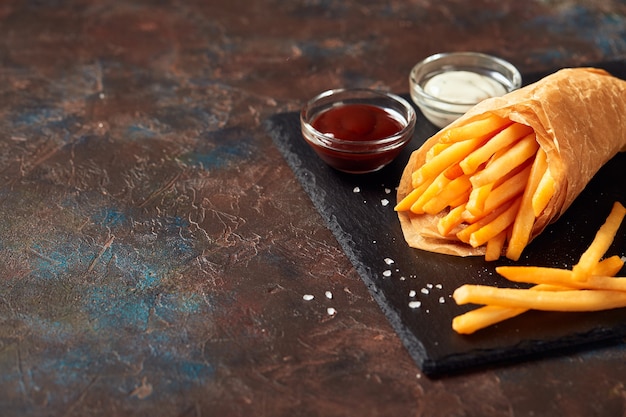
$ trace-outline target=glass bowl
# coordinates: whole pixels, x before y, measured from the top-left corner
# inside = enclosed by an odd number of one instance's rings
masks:
[[[347,173],[358,174],[373,172],[379,170],[391,162],[412,139],[416,122],[416,112],[408,101],[396,95],[386,92],[362,88],[354,89],[335,89],[326,91],[314,97],[303,106],[300,115],[301,130],[304,139],[321,159],[334,169]]]
[[[478,103],[488,97],[500,96],[519,88],[522,82],[521,74],[515,66],[504,60],[487,54],[472,52],[456,52],[435,54],[421,61],[412,68],[409,78],[411,98],[429,121],[438,127],[443,128],[461,116]]]

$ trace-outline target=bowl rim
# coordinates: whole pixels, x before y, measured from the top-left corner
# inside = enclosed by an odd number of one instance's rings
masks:
[[[512,80],[500,71],[497,71],[513,84],[513,89],[507,88],[507,94],[521,87],[522,81],[522,77],[518,68],[510,62],[506,60],[496,56],[480,52],[475,52],[463,51],[461,52],[442,52],[431,55],[415,64],[410,71],[409,79],[411,88],[411,95],[415,92],[421,98],[428,101],[442,104],[462,107],[463,106],[474,106],[478,102],[451,102],[431,95],[425,92],[415,76],[417,70],[427,64],[451,57],[479,58],[487,62],[492,62],[497,64],[509,71],[513,76]],[[457,112],[442,110],[426,103],[418,103],[422,105],[426,105],[431,108],[451,114],[458,114]],[[467,65],[467,67],[472,67],[481,68],[481,66],[473,65]],[[429,75],[432,71],[427,73]]]
[[[301,128],[313,134],[315,144],[337,152],[352,153],[380,153],[396,146],[410,141],[417,122],[417,113],[409,101],[398,95],[387,91],[376,89],[359,87],[357,88],[338,88],[325,90],[307,101],[300,111],[300,120]],[[406,123],[401,130],[392,135],[375,140],[365,141],[358,141],[339,139],[321,132],[314,128],[306,116],[308,109],[320,100],[326,98],[343,93],[351,93],[349,92],[371,94],[380,98],[389,99],[401,105],[407,112],[409,118],[405,118]],[[348,148],[338,149],[316,139],[318,136],[323,138],[330,143],[334,145],[341,145]],[[378,147],[374,149],[363,149],[361,148],[377,145]],[[307,135],[303,135],[305,140],[309,142],[310,140]]]

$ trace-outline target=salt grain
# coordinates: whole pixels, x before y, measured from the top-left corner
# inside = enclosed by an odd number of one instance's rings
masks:
[[[390,270],[384,270],[386,271],[382,271],[384,272],[382,273],[384,277],[390,277],[392,273],[392,271]]]
[[[381,202],[382,206],[387,206],[389,204],[389,200],[385,199],[382,199]]]
[[[314,299],[314,295],[308,294],[304,294],[302,298],[306,301],[310,301]]]
[[[385,188],[384,191],[386,194],[390,194],[391,193],[391,189],[387,188]]]
[[[395,263],[393,259],[389,258],[385,258],[384,261],[387,265],[390,265]]]
[[[415,290],[411,290],[409,293],[409,297],[413,298],[414,297],[416,296],[416,292]]]
[[[331,316],[333,316],[337,313],[336,309],[335,309],[331,307],[330,307],[328,308],[327,309],[327,314]]]
[[[429,294],[429,290],[426,288],[422,288],[421,291],[422,294],[427,294],[425,295]]]
[[[327,291],[326,290],[325,295],[327,299],[332,299],[333,297],[333,295],[331,291]]]
[[[445,303],[445,299],[442,295],[439,299],[439,303],[441,303],[441,304]]]
[[[408,303],[409,308],[414,309],[419,308],[421,306],[421,302],[419,301],[412,301]]]
[[[354,186],[353,192],[355,193],[359,193],[361,191],[360,188],[361,187],[356,186],[355,188]]]

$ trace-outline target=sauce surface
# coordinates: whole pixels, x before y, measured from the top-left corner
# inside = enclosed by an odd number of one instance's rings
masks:
[[[346,104],[335,107],[333,107],[323,112],[314,119],[311,124],[316,130],[327,135],[331,135],[337,139],[349,141],[371,141],[381,139],[395,135],[403,129],[403,124],[382,108],[377,106],[366,104]]]
[[[495,80],[487,76],[468,71],[450,71],[436,75],[425,83],[424,90],[427,94],[452,103],[477,103],[487,98],[501,96],[507,93],[505,87]]]

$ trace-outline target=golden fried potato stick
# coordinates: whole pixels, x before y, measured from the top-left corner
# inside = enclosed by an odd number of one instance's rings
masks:
[[[497,272],[511,281],[538,284],[528,290],[519,290],[528,292],[541,291],[562,291],[567,290],[571,292],[572,288],[579,288],[583,285],[592,288],[613,292],[626,294],[626,278],[617,278],[613,277],[624,267],[624,260],[620,257],[615,255],[594,263],[586,281],[573,280],[573,271],[557,268],[517,266],[503,266],[495,268]],[[452,324],[453,330],[460,334],[470,334],[501,321],[514,317],[528,311],[531,307],[487,305],[458,316],[453,319]],[[609,215],[605,224],[610,223],[609,220],[619,219],[620,206],[615,206]],[[612,226],[613,234],[608,236],[612,242],[618,227]],[[603,234],[606,240],[606,230],[601,233],[600,229],[596,235]],[[625,217],[621,216],[620,224]],[[580,291],[591,291],[589,290],[576,290]]]
[[[532,208],[532,198],[547,167],[547,159],[546,154],[540,147],[537,151],[521,201],[517,215],[513,224],[511,235],[506,252],[506,257],[512,260],[517,261],[530,240],[535,218]]]
[[[548,166],[541,180],[538,185],[536,190],[532,198],[532,206],[535,217],[539,217],[540,215],[547,206],[550,200],[554,194],[556,186],[555,181],[550,172]]]
[[[485,259],[487,262],[494,261],[499,259],[505,244],[507,236],[507,230],[504,230],[486,243]]]
[[[506,148],[534,131],[528,126],[518,123],[513,123],[498,133],[482,146],[463,159],[459,165],[467,175],[475,173],[482,164],[486,162],[496,153]]]
[[[484,117],[465,125],[449,129],[442,135],[441,140],[442,143],[452,143],[480,137],[491,136],[512,123],[509,119],[503,118],[491,113],[487,113]]]
[[[438,232],[443,236],[447,236],[457,227],[464,221],[462,215],[465,210],[465,203],[458,205],[452,209],[443,217],[439,221],[437,226],[438,228]]]
[[[472,184],[476,187],[497,181],[501,177],[512,170],[521,165],[530,158],[534,157],[539,147],[533,132],[517,142],[498,157],[492,159],[490,163],[482,170],[476,173],[472,177]]]
[[[520,201],[518,199],[511,204],[509,208],[503,212],[491,222],[483,226],[479,229],[471,233],[469,240],[469,244],[474,247],[477,247],[486,244],[489,240],[494,238],[502,232],[503,232],[516,220],[516,215],[520,209]]]
[[[436,177],[452,165],[461,160],[479,146],[486,140],[483,136],[478,138],[470,139],[463,141],[454,143],[446,148],[426,162],[412,174],[412,180],[414,189],[430,178]]]
[[[626,209],[620,202],[615,202],[605,222],[600,228],[591,244],[585,252],[581,256],[578,263],[574,266],[572,271],[574,280],[583,280],[587,278],[594,267],[604,255],[612,243],[617,232],[626,214]]]
[[[493,183],[490,183],[479,187],[473,188],[468,199],[466,207],[467,211],[472,215],[477,216],[484,212],[485,203],[491,192],[494,185]]]
[[[454,317],[452,323],[453,330],[460,334],[471,334],[477,331],[495,324],[517,316],[522,314],[529,310],[528,308],[516,308],[487,305]],[[564,288],[545,285],[538,285],[528,289],[531,291],[556,291],[561,290]]]
[[[435,214],[443,210],[459,198],[463,196],[466,201],[471,186],[470,179],[464,175],[450,181],[435,197],[428,200],[422,207],[423,212],[431,214]]]
[[[457,304],[480,304],[516,308],[523,308],[546,311],[577,312],[597,311],[623,307],[626,307],[626,292],[622,291],[600,290],[576,290],[548,291],[542,290],[530,291],[526,289],[500,288],[482,285],[474,285],[466,284],[454,290],[453,297]]]
[[[472,233],[487,225],[496,219],[504,212],[508,210],[514,202],[509,202],[498,207],[485,216],[479,220],[473,223],[468,225],[458,232],[456,236],[459,240],[465,243],[469,244]]]
[[[567,269],[551,267],[525,266],[500,266],[495,268],[497,273],[511,281],[535,284],[547,284],[551,281],[559,281],[558,285],[570,286],[572,288],[580,288],[584,283],[574,281],[572,278],[572,271]],[[590,276],[608,276],[612,277],[618,273],[624,265],[624,261],[619,255],[614,255],[610,257],[602,260],[596,264]]]
[[[620,271],[624,263],[618,255],[605,260],[604,267],[599,267],[594,269],[593,275],[588,276],[585,280],[574,280],[572,270],[545,267],[525,266],[504,266],[496,268],[496,272],[510,281],[517,282],[537,284],[546,284],[567,287],[571,289],[592,290],[603,290],[626,291],[626,278],[617,278],[613,277],[616,273]],[[599,266],[604,264],[600,261]]]
[[[417,214],[424,213],[423,206],[429,201],[441,192],[451,181],[441,172],[431,181],[423,183],[428,185],[414,203],[410,206],[410,211]]]

